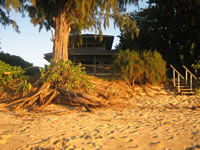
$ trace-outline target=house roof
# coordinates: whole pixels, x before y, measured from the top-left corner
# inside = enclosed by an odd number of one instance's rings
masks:
[[[101,35],[103,36],[103,40],[107,41],[106,42],[106,48],[107,50],[111,50],[112,49],[113,39],[114,41],[114,36],[110,35]],[[90,38],[94,39],[95,35],[96,34],[83,34],[81,35],[83,39],[86,38]],[[99,40],[99,37],[101,36],[97,35],[96,36],[97,40]],[[74,35],[69,35],[72,36]]]
[[[82,36],[89,37],[94,37],[95,35],[96,34],[82,34]],[[113,37],[114,39],[114,36],[112,35],[101,35],[104,37]],[[96,35],[98,38],[99,36],[100,35]]]
[[[110,35],[102,35],[103,37],[103,39],[106,43],[106,48],[98,47],[92,47],[82,48],[84,47],[78,48],[69,48],[69,57],[70,55],[73,56],[80,55],[84,56],[89,55],[95,55],[93,56],[100,55],[112,55],[117,51],[113,50],[110,49],[112,49],[113,39],[114,41],[114,36]],[[85,38],[94,38],[95,34],[82,34],[82,38],[84,39]],[[51,53],[46,53],[45,55],[44,53],[44,58],[49,61],[52,57],[53,54]],[[97,34],[97,41],[99,37]],[[69,35],[72,36],[74,35]]]
[[[69,55],[113,55],[115,52],[115,50],[106,50],[102,48],[99,48],[95,47],[93,48],[78,48],[70,49],[69,47]]]
[[[114,55],[116,52],[116,50],[107,50],[100,48],[82,48],[70,49],[69,47],[69,56],[79,56],[77,55],[86,56],[98,56],[102,55],[100,56]],[[45,55],[44,53],[44,57],[46,60],[50,60],[52,57],[53,53],[46,53]]]

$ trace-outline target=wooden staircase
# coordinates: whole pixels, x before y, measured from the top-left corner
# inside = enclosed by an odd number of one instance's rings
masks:
[[[173,70],[173,77],[172,79],[173,85],[178,91],[178,93],[187,95],[191,95],[195,94],[194,87],[194,83],[193,85],[194,80],[197,80],[196,76],[192,73],[183,65],[183,67],[185,70],[185,77],[180,74],[180,72],[178,72],[174,66],[170,65],[170,66]]]

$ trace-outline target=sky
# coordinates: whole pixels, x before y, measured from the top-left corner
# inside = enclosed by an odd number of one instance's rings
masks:
[[[11,12],[11,17],[16,20],[16,21],[19,26],[20,33],[18,33],[11,27],[13,26],[7,26],[5,27],[0,24],[0,43],[1,51],[5,52],[3,53],[8,53],[12,55],[16,55],[21,57],[25,60],[31,63],[35,66],[44,67],[45,64],[49,64],[48,61],[47,61],[43,58],[45,53],[49,53],[52,52],[53,44],[50,39],[51,39],[51,31],[46,31],[46,29],[42,29],[39,33],[39,27],[34,25],[30,22],[30,18],[27,16],[23,18],[20,14],[16,14],[15,12]],[[103,30],[103,34],[108,35],[114,35],[113,50],[118,43],[119,43],[119,38],[116,36],[120,35],[120,31],[118,27],[114,28],[113,24],[111,23],[110,22],[110,27],[105,30]],[[139,8],[132,5],[128,7],[128,11],[133,12],[131,11],[138,10],[138,9]],[[142,8],[146,7],[147,5],[145,0],[143,0],[143,1],[139,3],[139,7]],[[85,33],[92,33],[90,32],[82,32]]]

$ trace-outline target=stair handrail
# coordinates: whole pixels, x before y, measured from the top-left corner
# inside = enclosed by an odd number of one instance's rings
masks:
[[[173,70],[173,81],[174,87],[176,87],[176,83],[175,78],[176,74],[174,73],[177,73],[178,77],[178,83],[177,88],[178,86],[178,91],[180,94],[180,76],[183,80],[185,78],[177,71],[175,67],[173,67],[170,63],[170,66]]]
[[[192,91],[192,79],[193,77],[196,81],[197,79],[197,78],[187,67],[183,65],[183,67],[185,70],[185,84],[187,87],[188,77],[187,73],[188,74],[189,72],[190,76],[190,88]]]
[[[188,72],[192,75],[195,80],[197,80],[197,78],[187,67],[183,65],[183,67],[186,71],[187,69],[187,73]]]
[[[177,69],[170,64],[170,67],[183,79],[185,78],[177,71],[179,70],[175,70]]]

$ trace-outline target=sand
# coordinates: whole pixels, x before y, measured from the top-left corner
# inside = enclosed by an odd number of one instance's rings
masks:
[[[163,90],[156,93],[149,90],[146,92],[138,92],[127,99],[124,99],[124,105],[120,105],[120,107],[115,106],[107,108],[96,109],[91,114],[80,109],[76,110],[70,108],[66,106],[52,104],[48,106],[44,112],[34,112],[25,110],[14,112],[9,111],[5,106],[5,104],[0,104],[0,150],[65,150],[63,149],[71,150],[125,150],[187,150],[200,149],[200,96],[191,96],[177,95]],[[143,89],[138,87],[135,90],[139,91]],[[155,87],[151,89],[157,90]]]

